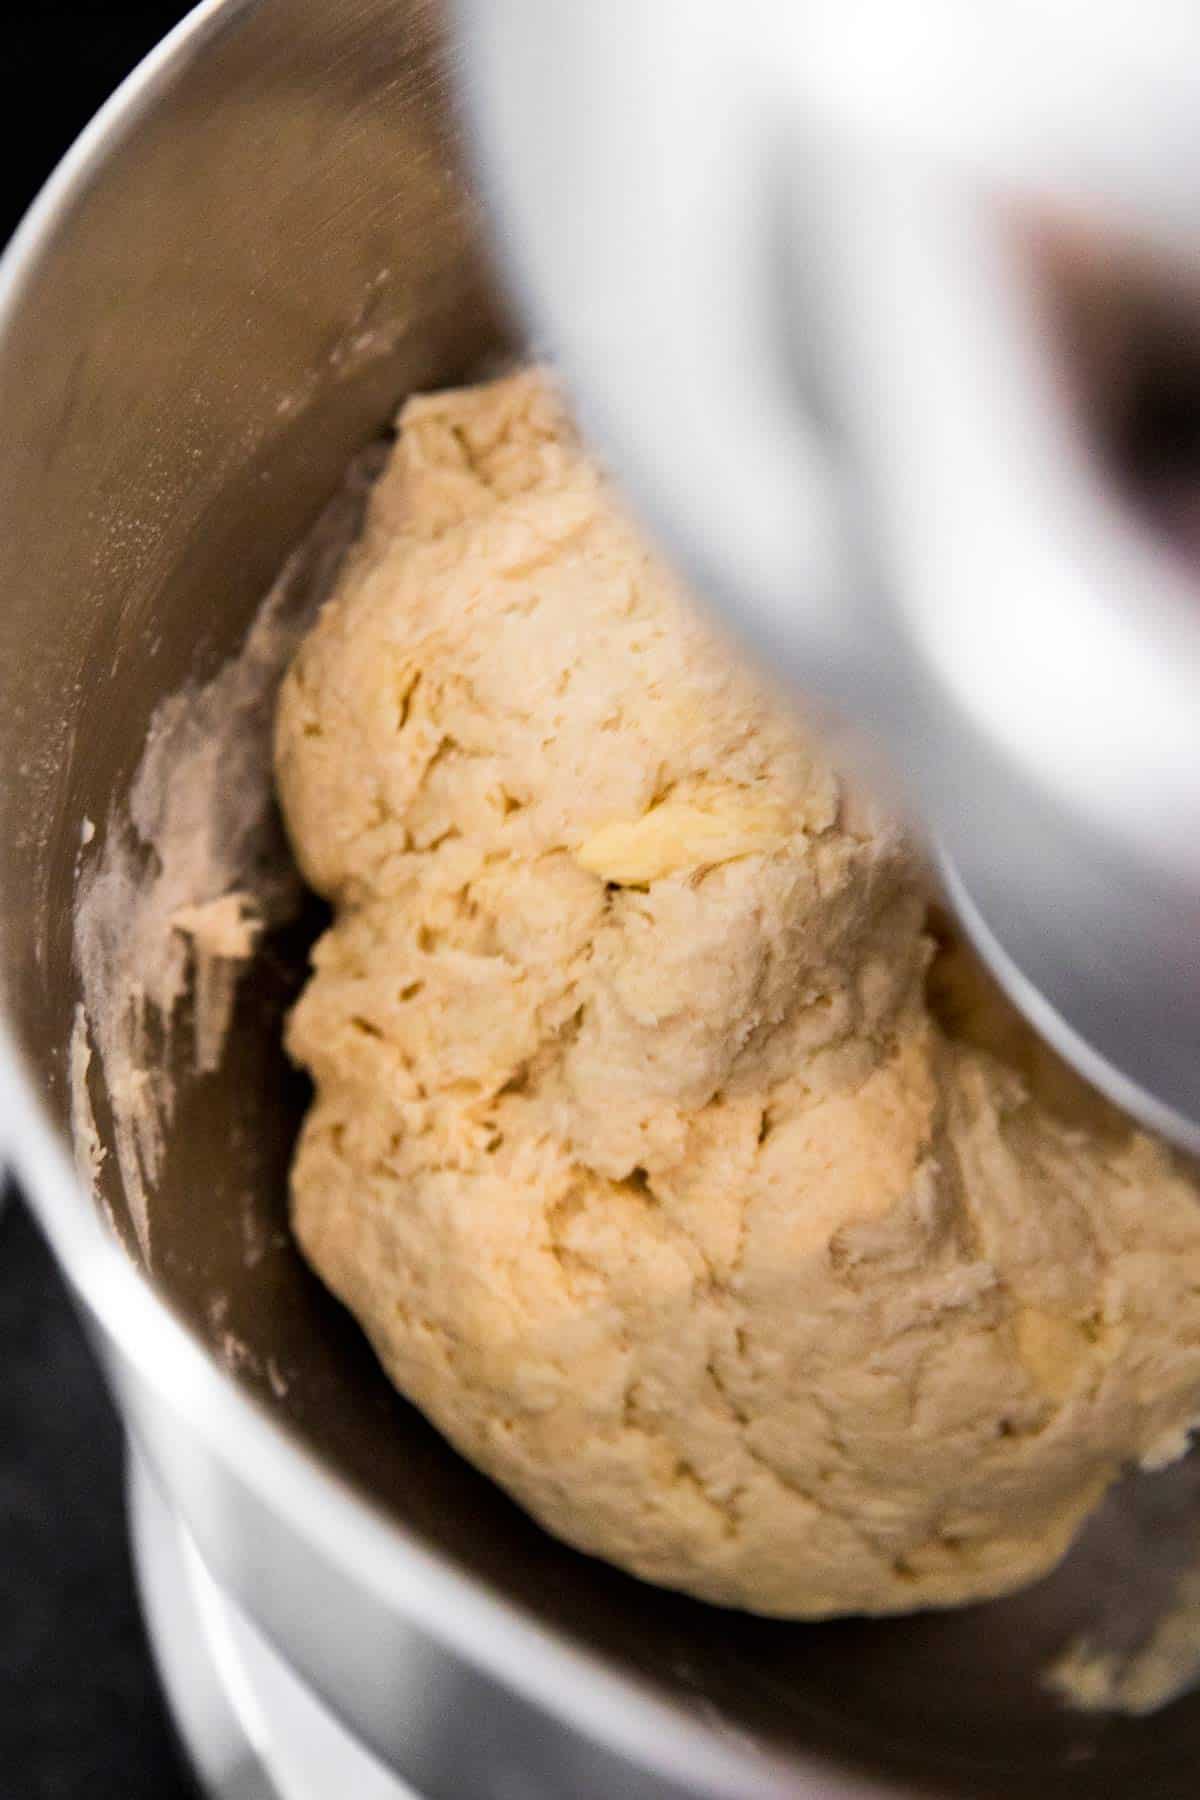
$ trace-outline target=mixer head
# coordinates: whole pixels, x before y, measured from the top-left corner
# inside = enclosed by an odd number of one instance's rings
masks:
[[[862,727],[900,779],[967,930],[1011,996],[1061,1052],[1122,1106],[1192,1150],[1200,1148],[1200,822],[1196,714],[1200,685],[1200,617],[1194,573],[1123,454],[1138,433],[1116,402],[1140,356],[1137,309],[1112,307],[1131,267],[1189,269],[1200,241],[1200,199],[1192,179],[1200,21],[1185,5],[953,6],[936,0],[730,7],[620,1],[602,8],[464,3],[470,94],[481,158],[520,290],[573,380],[581,410],[647,516],[715,605],[784,679]],[[1156,315],[1159,349],[1184,350],[1183,309]]]

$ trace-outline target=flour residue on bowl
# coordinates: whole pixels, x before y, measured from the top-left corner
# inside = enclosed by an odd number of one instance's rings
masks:
[[[1155,1475],[1130,1475],[1110,1496],[1078,1545],[1066,1569],[1086,1601],[1067,1638],[1040,1673],[1040,1684],[1074,1712],[1144,1716],[1157,1711],[1196,1686],[1200,1678],[1200,1455],[1194,1452],[1169,1469]]]
[[[235,889],[207,902],[181,907],[171,916],[174,929],[190,941],[194,976],[193,1030],[195,1068],[199,1074],[216,1070],[231,1020],[238,976],[243,965],[251,958],[265,922],[258,898],[252,893]]]
[[[73,1022],[68,1063],[71,1104],[72,1134],[77,1170],[84,1185],[95,1192],[106,1152],[97,1127],[89,1086],[89,1071],[93,1060],[88,1035],[86,1014],[82,1003],[77,1003]]]
[[[1139,1717],[1152,1714],[1195,1687],[1200,1677],[1200,1567],[1183,1576],[1174,1598],[1144,1643],[1128,1656],[1104,1649],[1085,1637],[1075,1640],[1046,1672],[1045,1684],[1072,1708],[1086,1712],[1117,1712]]]
[[[249,630],[241,651],[205,684],[190,685],[162,700],[152,716],[142,757],[126,796],[115,802],[97,839],[100,853],[84,860],[77,886],[73,942],[82,991],[69,1062],[76,1158],[81,1174],[94,1189],[106,1150],[95,1120],[99,1100],[111,1122],[111,1143],[141,1255],[151,1256],[150,1199],[160,1174],[180,1078],[207,1075],[218,1067],[231,1021],[237,985],[264,933],[293,914],[301,892],[273,799],[271,746],[276,689],[296,644],[327,594],[359,526],[366,492],[379,466],[379,452],[373,449],[357,459],[343,488],[287,563]],[[177,1038],[190,1013],[190,1069],[182,1069]]]

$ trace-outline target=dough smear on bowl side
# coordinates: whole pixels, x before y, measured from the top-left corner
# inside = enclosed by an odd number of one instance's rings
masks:
[[[301,871],[336,909],[289,1027],[289,1048],[317,1085],[292,1171],[294,1229],[314,1268],[359,1318],[394,1383],[552,1532],[649,1580],[771,1615],[885,1613],[996,1596],[1050,1569],[1122,1466],[1178,1455],[1200,1410],[1200,1211],[1195,1183],[1171,1154],[1073,1084],[985,990],[960,952],[932,958],[927,887],[904,835],[842,782],[819,744],[711,630],[626,520],[543,375],[525,371],[486,386],[409,401],[358,546],[283,682],[275,732],[278,788]]]

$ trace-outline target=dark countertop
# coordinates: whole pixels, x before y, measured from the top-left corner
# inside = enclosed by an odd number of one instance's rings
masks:
[[[0,1798],[8,1800],[174,1800],[195,1793],[182,1770],[147,1648],[131,1580],[124,1520],[121,1432],[98,1372],[50,1256],[23,1205],[12,1195],[0,1218],[0,1621]]]
[[[12,1198],[0,1215],[0,1800],[191,1800],[195,1789],[184,1774],[147,1649],[131,1581],[124,1525],[121,1432],[58,1275],[24,1207]],[[187,10],[183,0],[45,0],[6,16],[0,56],[0,79],[10,126],[0,180],[0,241],[6,238],[49,170],[99,104],[142,55]]]

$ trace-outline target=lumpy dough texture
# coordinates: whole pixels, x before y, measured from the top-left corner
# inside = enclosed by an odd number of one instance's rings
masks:
[[[1123,1464],[1177,1455],[1200,1408],[1200,1213],[1194,1181],[1172,1155],[1074,1086],[950,951],[931,964],[927,893],[905,837],[840,781],[819,744],[714,635],[626,521],[542,376],[527,371],[487,386],[410,401],[357,551],[285,679],[277,725],[278,787],[302,870],[336,910],[289,1026],[289,1048],[317,1085],[292,1172],[294,1227],[312,1265],[361,1320],[393,1382],[551,1531],[650,1580],[767,1614],[881,1613],[997,1595],[1047,1570]]]

